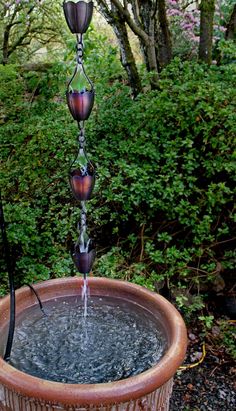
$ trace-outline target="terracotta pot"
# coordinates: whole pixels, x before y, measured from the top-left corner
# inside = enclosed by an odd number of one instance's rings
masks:
[[[11,411],[57,411],[61,410],[70,411],[84,410],[97,411],[136,411],[140,410],[149,411],[167,411],[169,407],[169,400],[172,388],[172,381],[175,373],[185,356],[187,339],[185,325],[179,313],[169,302],[159,295],[151,292],[142,287],[126,282],[101,278],[89,278],[90,295],[117,297],[122,298],[137,304],[147,310],[160,320],[167,337],[168,347],[164,355],[156,365],[139,375],[111,383],[97,384],[64,384],[43,380],[29,375],[17,370],[0,358],[0,409]],[[48,301],[57,297],[76,296],[82,285],[82,278],[64,278],[62,279],[52,280],[37,284],[35,288],[43,301]],[[24,310],[36,304],[35,296],[27,286],[16,291],[17,316]],[[0,303],[0,335],[6,335],[6,328],[9,316],[9,297],[5,297]]]

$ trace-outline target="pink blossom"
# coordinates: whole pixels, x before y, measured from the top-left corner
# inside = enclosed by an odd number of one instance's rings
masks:
[[[191,13],[186,13],[185,15],[186,19],[194,23],[196,23],[198,21],[197,17],[196,17]]]
[[[168,0],[169,5],[174,6],[178,6],[177,1],[178,0]]]
[[[199,36],[194,35],[196,34],[190,33],[189,32],[189,37],[191,41],[198,42],[199,40]]]
[[[227,28],[222,26],[220,26],[218,27],[219,31],[224,32],[226,32]]]
[[[168,11],[168,15],[171,16],[178,16],[182,15],[181,11],[180,11],[176,9],[172,9]]]
[[[181,24],[181,27],[186,30],[192,30],[193,28],[193,24],[191,23],[187,23],[185,22]]]

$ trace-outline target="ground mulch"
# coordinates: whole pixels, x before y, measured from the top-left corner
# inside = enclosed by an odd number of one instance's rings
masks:
[[[215,355],[208,353],[202,363],[191,369],[187,369],[177,373],[174,382],[174,387],[170,405],[170,411],[236,411],[236,364],[233,363],[232,359],[221,360]]]

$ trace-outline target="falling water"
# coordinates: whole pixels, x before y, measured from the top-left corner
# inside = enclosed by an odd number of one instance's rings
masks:
[[[85,203],[83,200],[81,203],[82,210],[81,213],[81,221],[79,229],[80,233],[79,238],[79,242],[80,252],[83,253],[88,253],[90,241],[87,234],[87,220],[86,215],[87,211],[86,208]],[[85,273],[84,276],[82,288],[82,300],[84,304],[84,317],[86,320],[87,314],[88,294],[88,273]]]
[[[87,308],[88,306],[88,297],[89,293],[88,280],[87,274],[84,275],[84,276],[82,288],[82,300],[84,304],[84,318],[86,319],[88,312]]]

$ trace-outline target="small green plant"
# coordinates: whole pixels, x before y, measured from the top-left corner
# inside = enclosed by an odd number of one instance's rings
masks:
[[[198,317],[198,318],[201,322],[203,326],[203,330],[206,332],[210,330],[212,327],[214,323],[214,316],[211,315],[203,316],[204,315]]]
[[[104,254],[99,258],[98,258],[95,266],[94,269],[95,274],[104,277],[112,278],[117,279],[124,279],[125,276],[124,271],[124,267],[125,261],[124,257],[121,252],[121,249],[118,247],[113,247],[110,251]]]
[[[181,311],[182,311],[187,322],[191,321],[192,318],[195,313],[200,311],[204,306],[204,304],[203,299],[201,295],[191,295],[187,290],[179,288],[178,293],[179,294],[175,296],[175,300],[176,304]]]
[[[219,323],[220,332],[219,339],[219,343],[223,344],[227,353],[234,359],[236,360],[236,329],[235,324],[234,324],[229,321],[224,320],[220,320]]]

